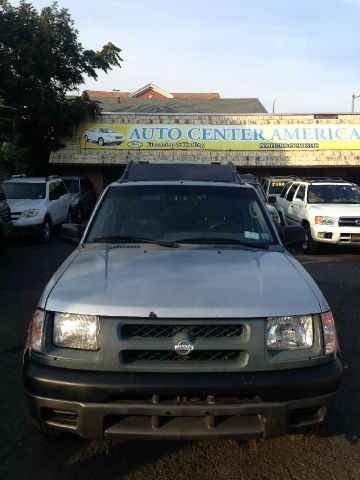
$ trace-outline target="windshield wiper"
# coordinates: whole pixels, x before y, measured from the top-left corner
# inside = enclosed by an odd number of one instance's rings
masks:
[[[96,243],[100,242],[107,243],[119,243],[123,242],[134,243],[146,243],[155,244],[171,248],[177,248],[180,246],[175,242],[158,241],[153,239],[142,237],[132,236],[128,236],[115,235],[111,236],[103,236],[97,237],[88,243]]]
[[[258,244],[254,243],[244,242],[240,240],[231,238],[215,237],[208,237],[193,237],[181,239],[176,239],[176,243],[192,243],[215,244],[222,244],[229,245],[233,244],[252,248],[259,249],[268,249],[268,245],[260,243]]]

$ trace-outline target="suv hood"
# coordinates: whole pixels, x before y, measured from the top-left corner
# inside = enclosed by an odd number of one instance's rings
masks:
[[[287,253],[268,251],[256,251],[238,248],[221,249],[204,247],[168,249],[155,246],[124,245],[120,247],[87,247],[75,251],[60,268],[45,290],[39,306],[51,311],[56,311],[107,316],[148,317],[151,312],[162,318],[220,318],[259,317],[316,313],[328,307],[318,287],[292,256]]]
[[[7,199],[8,203],[12,212],[21,212],[25,210],[32,209],[39,209],[43,207],[44,201],[44,199]]]
[[[324,215],[338,217],[349,217],[360,216],[360,204],[331,204],[309,204],[312,212],[317,212]]]

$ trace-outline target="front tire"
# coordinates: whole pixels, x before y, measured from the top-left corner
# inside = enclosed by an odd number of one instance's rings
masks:
[[[104,139],[101,137],[99,137],[98,141],[98,145],[101,146],[105,145],[104,144]]]
[[[42,225],[41,232],[40,237],[41,235],[41,240],[43,243],[47,243],[50,241],[51,235],[51,223],[49,219],[50,218],[45,218],[45,219]]]
[[[86,144],[89,140],[89,139],[87,135],[85,135],[84,137]]]
[[[320,247],[318,242],[315,242],[312,237],[311,232],[310,226],[308,224],[304,224],[306,225],[303,225],[305,232],[305,236],[306,238],[303,244],[302,248],[304,253],[313,254],[319,253],[318,252]]]

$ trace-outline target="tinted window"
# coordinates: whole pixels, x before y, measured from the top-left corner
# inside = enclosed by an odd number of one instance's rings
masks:
[[[288,190],[291,186],[291,184],[287,184],[283,189],[281,192],[280,197],[283,198],[284,198]]]
[[[70,193],[78,193],[79,191],[79,181],[76,179],[64,179],[64,182]]]
[[[342,184],[338,184],[336,185],[310,185],[308,189],[308,203],[356,203],[360,203],[360,191],[358,187],[350,184],[346,185]]]
[[[305,197],[305,193],[306,189],[305,185],[300,185],[299,189],[298,190],[296,195],[296,199],[298,199],[302,201],[304,201]]]
[[[253,189],[247,188],[183,186],[171,185],[150,185],[148,186],[133,186],[111,187],[104,198],[94,221],[90,228],[87,241],[111,241],[115,241],[120,236],[132,236],[165,241],[178,241],[182,239],[204,237],[208,239],[215,238],[229,238],[248,243],[274,243],[271,228],[263,214],[262,208]]]
[[[286,196],[286,198],[288,201],[292,201],[295,193],[299,185],[300,184],[293,184],[290,188]]]
[[[31,183],[5,182],[3,186],[5,193],[8,199],[44,199],[46,195],[46,183]]]

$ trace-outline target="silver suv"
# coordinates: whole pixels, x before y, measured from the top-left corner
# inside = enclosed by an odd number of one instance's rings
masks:
[[[123,177],[105,190],[85,230],[79,225],[62,226],[62,236],[79,246],[57,271],[41,296],[31,322],[24,357],[24,380],[32,417],[37,430],[47,434],[71,432],[86,438],[190,439],[235,437],[241,439],[265,438],[312,429],[325,423],[333,405],[342,375],[334,322],[329,306],[315,283],[283,245],[304,241],[303,227],[283,227],[281,240],[265,206],[253,188],[241,181],[232,165],[164,164],[131,163]]]
[[[2,186],[6,194],[11,211],[11,218],[13,222],[14,229],[14,233],[23,234],[36,233],[45,243],[50,240],[52,227],[72,218],[71,197],[69,192],[61,178],[57,176],[41,177],[27,177],[23,175],[14,176],[3,182]]]

